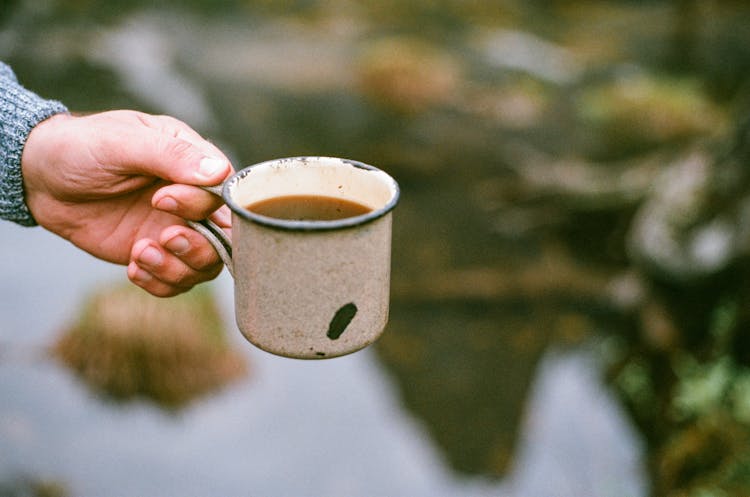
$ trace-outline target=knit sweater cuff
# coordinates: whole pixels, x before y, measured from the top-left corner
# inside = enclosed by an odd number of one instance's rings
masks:
[[[12,70],[6,65],[0,62],[0,218],[26,226],[37,225],[25,202],[21,162],[24,145],[32,129],[39,123],[55,114],[68,111],[61,102],[44,99],[20,86]]]

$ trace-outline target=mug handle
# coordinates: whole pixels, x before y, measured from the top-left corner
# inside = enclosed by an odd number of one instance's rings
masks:
[[[203,235],[214,248],[227,268],[231,276],[234,277],[232,254],[232,244],[231,240],[224,230],[212,221],[208,219],[203,219],[199,221],[186,220],[187,224],[193,229]],[[222,198],[223,183],[215,186],[201,186],[202,189]]]

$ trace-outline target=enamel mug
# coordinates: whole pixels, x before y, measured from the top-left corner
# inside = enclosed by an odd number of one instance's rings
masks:
[[[328,157],[294,157],[267,161],[247,167],[235,173],[221,185],[205,189],[220,195],[232,212],[232,240],[211,221],[189,222],[192,227],[202,233],[214,246],[234,278],[235,316],[240,332],[254,345],[268,352],[287,357],[306,359],[332,358],[359,350],[374,342],[382,333],[388,320],[390,276],[392,211],[399,199],[399,187],[392,177],[375,167],[352,160]],[[302,196],[324,197],[357,203],[365,207],[367,211],[339,219],[287,219],[254,212],[253,206]]]

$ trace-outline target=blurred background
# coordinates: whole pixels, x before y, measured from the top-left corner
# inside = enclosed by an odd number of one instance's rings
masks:
[[[750,495],[750,8],[742,0],[493,0],[193,0],[189,1],[7,0],[0,2],[0,59],[11,65],[24,86],[82,112],[127,108],[179,117],[224,149],[237,168],[271,158],[301,155],[330,155],[357,159],[385,169],[399,181],[403,195],[394,217],[391,321],[379,342],[365,351],[332,361],[304,362],[272,357],[244,342],[233,323],[232,282],[227,274],[180,299],[162,301],[124,286],[126,270],[96,260],[42,230],[0,224],[0,496],[305,496],[718,497]]]

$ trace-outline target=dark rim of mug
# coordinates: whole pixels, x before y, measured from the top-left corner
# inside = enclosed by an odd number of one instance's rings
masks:
[[[396,181],[389,175],[376,167],[354,160],[339,158],[319,156],[300,156],[271,160],[248,166],[232,175],[224,184],[222,191],[222,197],[231,210],[244,219],[266,226],[282,230],[297,231],[320,231],[344,229],[361,225],[376,220],[394,209],[400,197],[400,190]],[[371,211],[365,214],[336,220],[324,221],[305,221],[280,219],[261,215],[253,212],[235,202],[231,196],[231,190],[237,183],[253,172],[254,169],[272,163],[293,162],[318,162],[322,159],[337,160],[355,167],[366,170],[384,172],[392,183],[393,194],[389,201],[382,207]]]

